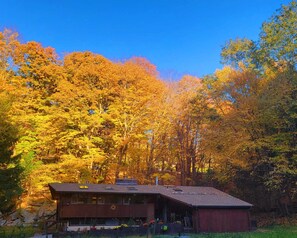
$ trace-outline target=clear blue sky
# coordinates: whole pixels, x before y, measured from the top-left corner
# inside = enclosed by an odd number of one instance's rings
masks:
[[[198,76],[213,73],[217,68],[221,68],[220,59],[220,51],[225,42],[232,38],[246,37],[257,41],[261,25],[267,19],[283,4],[288,4],[291,0],[0,0],[1,11],[0,16],[0,29],[9,28],[19,32],[22,42],[33,41],[41,42],[43,46],[53,46],[60,55],[75,51],[84,51],[88,50],[102,55],[112,60],[123,60],[135,56],[142,56],[155,64],[163,77],[176,78],[183,74],[190,74]]]

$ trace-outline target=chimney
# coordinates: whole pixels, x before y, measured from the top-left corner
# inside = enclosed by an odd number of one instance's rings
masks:
[[[158,183],[158,176],[156,176],[155,180],[155,184],[157,187]]]

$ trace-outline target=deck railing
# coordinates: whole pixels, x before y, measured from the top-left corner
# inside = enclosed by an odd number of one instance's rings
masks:
[[[71,204],[67,205],[60,206],[59,213],[59,218],[74,218],[85,217],[94,218],[98,217],[103,218],[111,218],[118,217],[116,218],[127,217],[154,217],[154,204],[135,204],[127,205],[107,204],[103,205],[95,204]]]

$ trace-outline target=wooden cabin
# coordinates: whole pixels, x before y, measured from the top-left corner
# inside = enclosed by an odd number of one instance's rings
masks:
[[[177,186],[149,185],[138,185],[135,183],[123,182],[115,184],[87,184],[65,183],[51,183],[49,186],[53,199],[56,200],[57,208],[57,221],[64,229],[73,230],[84,227],[89,230],[91,227],[102,228],[111,228],[123,224],[136,226],[140,226],[153,220],[168,223],[180,223],[196,232],[241,232],[250,230],[250,218],[249,211],[252,205],[211,187]]]

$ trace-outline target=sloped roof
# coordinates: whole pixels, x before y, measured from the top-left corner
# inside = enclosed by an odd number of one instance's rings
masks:
[[[247,208],[252,206],[252,205],[221,191],[211,187],[185,186],[173,186],[151,185],[126,185],[104,184],[88,184],[66,183],[50,183],[49,186],[53,197],[55,200],[56,196],[55,195],[59,193],[97,193],[120,194],[151,194],[160,195],[169,199],[177,201],[193,207],[245,207]]]
[[[205,187],[183,186],[178,186],[174,188],[163,189],[161,195],[165,196],[167,197],[184,203],[196,207],[250,207],[253,205],[248,203],[223,192],[212,187]]]

